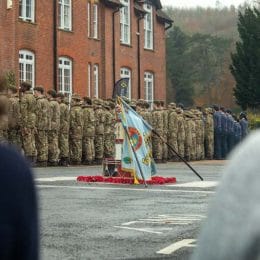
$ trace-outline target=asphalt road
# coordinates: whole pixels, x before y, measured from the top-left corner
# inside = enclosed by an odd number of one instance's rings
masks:
[[[160,175],[176,177],[178,183],[174,185],[152,186],[145,188],[141,185],[136,186],[132,185],[88,184],[75,182],[78,175],[100,175],[101,167],[79,167],[57,168],[35,169],[35,179],[38,190],[41,224],[41,259],[45,260],[90,259],[188,259],[196,245],[196,238],[206,216],[208,204],[214,193],[217,183],[220,179],[225,162],[216,161],[194,162],[193,166],[206,181],[202,182],[182,163],[170,163],[158,166]]]

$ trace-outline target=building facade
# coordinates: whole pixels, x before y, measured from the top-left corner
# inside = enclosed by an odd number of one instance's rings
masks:
[[[57,0],[51,1],[29,0],[2,0],[0,4],[0,74],[4,74],[11,70],[15,73],[17,82],[26,81],[32,82],[32,86],[41,85],[48,89],[55,89],[69,94],[76,92],[83,96],[106,98],[112,97],[114,83],[121,78],[129,78],[129,98],[143,98],[150,102],[154,99],[166,99],[165,30],[172,25],[172,20],[163,13],[160,0],[139,1],[133,0]]]

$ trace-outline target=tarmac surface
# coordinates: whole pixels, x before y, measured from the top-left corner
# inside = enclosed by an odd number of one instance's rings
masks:
[[[146,188],[142,185],[96,184],[76,183],[76,177],[80,175],[101,175],[101,166],[90,167],[40,168],[33,170],[38,191],[41,225],[41,260],[109,259],[189,259],[196,244],[196,239],[200,228],[206,218],[208,205],[215,192],[216,187],[221,177],[224,166],[226,162],[222,161],[204,161],[191,163],[192,165],[204,179],[204,183],[200,181],[196,175],[182,163],[171,163],[158,165],[159,176],[177,178],[177,183],[169,185],[157,185]]]

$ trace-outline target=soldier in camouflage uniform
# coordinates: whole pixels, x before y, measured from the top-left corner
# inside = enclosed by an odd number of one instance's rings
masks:
[[[152,112],[152,126],[158,134],[162,137],[163,137],[163,129],[164,131],[163,124],[163,119],[162,112],[160,108],[160,101],[155,101],[154,104],[154,109]],[[156,163],[162,163],[163,153],[163,146],[162,141],[157,135],[153,134],[152,139],[152,144],[153,156]]]
[[[93,104],[94,104],[95,120],[96,118],[95,125],[95,137],[94,141],[95,147],[95,163],[97,164],[101,164],[104,156],[104,130],[105,114],[102,108],[103,101],[100,99],[94,99]]]
[[[77,94],[73,94],[72,97],[72,101],[70,115],[70,130],[69,135],[70,155],[70,160],[72,165],[80,165],[82,160],[82,148],[83,128],[83,112],[81,106],[81,99],[79,95]]]
[[[178,153],[177,133],[178,127],[177,120],[176,105],[175,103],[170,103],[168,107],[169,111],[168,126],[168,143],[172,146],[174,150]],[[169,152],[168,155],[168,160],[171,161],[177,161],[177,157],[171,152]]]
[[[51,166],[57,166],[59,161],[59,147],[58,143],[60,127],[60,107],[57,101],[56,100],[56,96],[57,94],[55,90],[50,90],[47,92],[47,96],[49,101],[49,121],[48,142],[48,165]]]
[[[36,100],[31,89],[31,84],[24,81],[21,85],[21,92],[22,94],[20,103],[21,117],[21,127],[22,139],[23,147],[25,155],[32,164],[36,163],[36,158],[37,152],[35,143],[36,121]]]
[[[8,90],[9,103],[8,108],[8,139],[9,143],[15,146],[20,150],[22,149],[21,130],[21,116],[19,98],[17,91],[18,92],[16,87],[10,87]]]
[[[115,154],[115,134],[114,130],[115,122],[115,116],[113,113],[113,109],[115,108],[114,104],[107,101],[104,103],[104,107],[105,111],[104,110],[105,115],[104,132],[104,157],[107,158],[114,158]]]
[[[84,121],[83,130],[83,139],[82,150],[83,148],[82,156],[82,160],[83,164],[88,165],[92,165],[95,158],[95,148],[94,144],[95,130],[95,116],[92,104],[92,100],[90,98],[86,97],[84,99],[84,103],[82,107],[83,111],[83,123]]]
[[[176,108],[177,118],[177,135],[178,151],[179,155],[183,158],[184,156],[184,150],[185,134],[184,119],[183,115],[183,111],[180,107]]]
[[[191,160],[191,156],[192,138],[192,123],[191,125],[192,118],[192,114],[191,116],[190,111],[186,110],[185,112],[184,110],[184,119],[185,119],[184,123],[185,133],[185,137],[184,148],[185,152],[184,156],[187,161],[189,161]]]
[[[164,101],[161,101],[161,108],[163,120],[163,137],[166,142],[168,142],[168,133],[169,121],[168,123],[169,115],[169,111],[164,106]],[[166,143],[164,143],[162,144],[163,152],[163,157],[162,159],[164,163],[166,163],[168,159],[168,147]]]
[[[36,119],[37,117],[36,124],[36,129],[37,129],[35,137],[36,137],[37,159],[37,166],[41,167],[45,167],[47,166],[48,156],[48,138],[49,120],[48,115],[49,117],[49,102],[45,96],[44,95],[44,89],[42,86],[38,86],[34,88],[34,92],[36,99]]]
[[[191,150],[191,159],[192,161],[196,160],[196,145],[197,147],[196,138],[196,124],[195,119],[196,121],[196,115],[194,114],[194,110],[192,110],[191,109],[190,114],[192,118],[190,125],[191,124],[192,143]]]
[[[64,166],[68,166],[69,164],[69,137],[70,117],[70,113],[68,104],[68,97],[65,97],[63,93],[58,93],[57,96],[57,100],[59,104],[60,108],[60,123],[59,142],[59,147],[60,153],[59,157],[60,157],[59,165]]]
[[[4,112],[1,118],[0,125],[0,142],[6,142],[8,139],[8,118],[7,113],[4,113],[8,111],[3,111]],[[8,108],[8,100],[7,95],[5,89],[1,92],[0,93],[0,97],[1,107],[5,110]]]
[[[205,111],[205,152],[206,158],[212,160],[214,155],[214,125],[213,114],[213,110],[210,108],[206,108]]]

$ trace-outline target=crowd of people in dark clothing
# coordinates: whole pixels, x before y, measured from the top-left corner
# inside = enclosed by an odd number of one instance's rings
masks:
[[[240,113],[239,117],[232,113],[232,111],[223,107],[217,105],[213,105],[214,111],[213,117],[214,121],[214,158],[218,160],[225,159],[227,156],[233,149],[248,133],[248,121],[247,116],[245,112]]]

